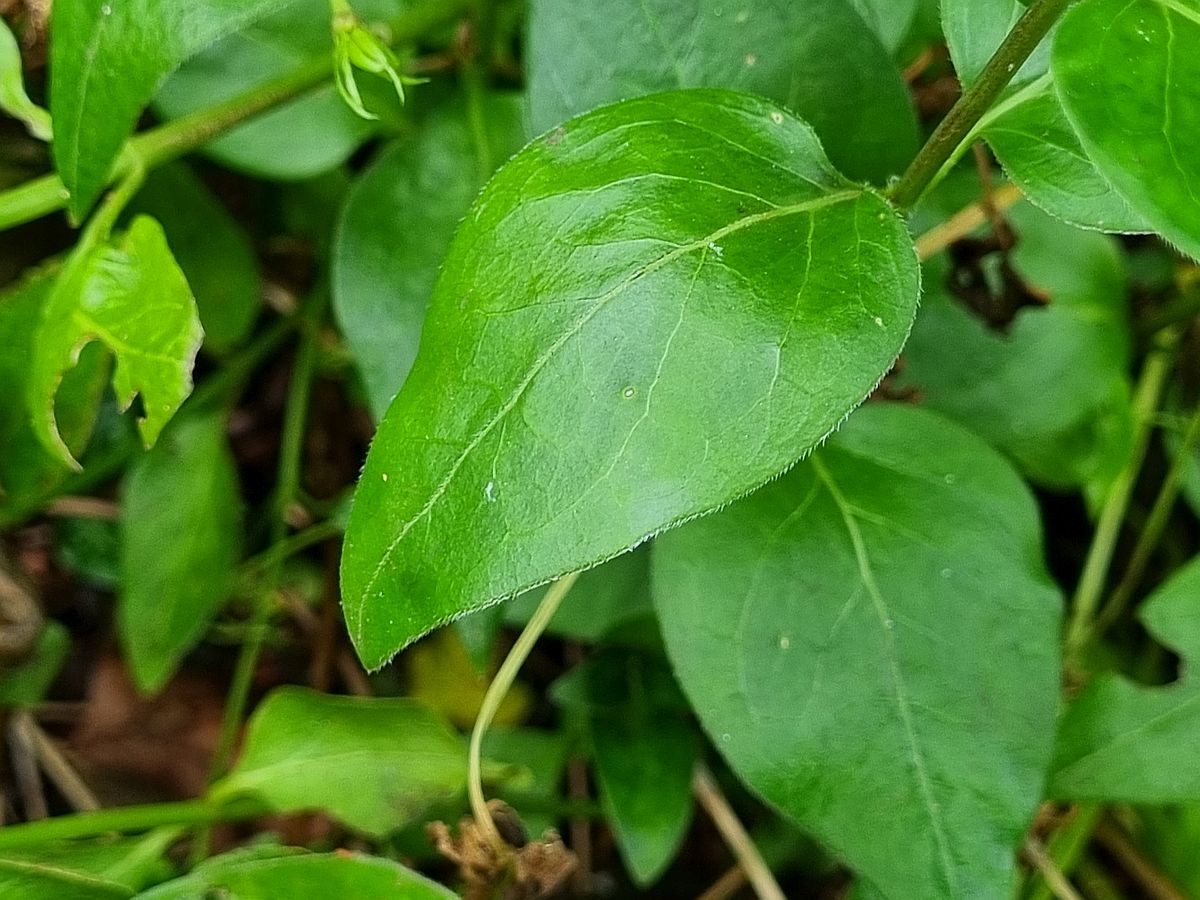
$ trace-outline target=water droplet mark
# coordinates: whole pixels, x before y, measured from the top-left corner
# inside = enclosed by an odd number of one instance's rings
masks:
[[[784,634],[779,637],[779,648],[785,651],[790,649],[791,643],[790,635]]]
[[[884,322],[882,318],[876,315],[873,320],[876,326],[880,327],[884,327]]]
[[[632,399],[636,394],[636,389],[632,386],[627,386],[622,392],[622,397],[626,399]]]
[[[943,568],[940,572],[941,577],[944,579],[948,579],[952,576],[953,572],[950,568]]]
[[[389,475],[386,473],[382,473],[381,478],[383,482],[387,482],[389,479]]]
[[[955,484],[957,480],[957,476],[952,473],[947,473],[944,477],[945,483],[949,485]]]
[[[720,260],[723,256],[723,248],[714,242],[709,241],[707,245],[708,249],[713,252],[715,256]]]
[[[101,8],[101,13],[105,16],[110,16],[112,13],[112,9],[111,5],[105,4]]]
[[[757,62],[757,58],[756,54],[750,53],[745,56],[744,62],[746,66],[753,67]]]
[[[782,113],[778,111],[774,111],[770,113],[771,121],[776,124],[782,124],[784,118]]]
[[[494,481],[488,481],[484,489],[485,500],[490,503],[495,502],[494,491],[495,485]]]
[[[750,10],[741,10],[735,17],[735,21],[737,24],[741,24],[745,23],[748,19],[750,14]]]

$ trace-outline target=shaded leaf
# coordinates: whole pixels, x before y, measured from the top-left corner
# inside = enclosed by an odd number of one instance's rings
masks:
[[[676,855],[691,824],[693,808],[691,781],[701,746],[686,713],[686,705],[664,662],[637,653],[601,652],[558,680],[552,688],[554,699],[584,715],[601,802],[630,875],[639,886],[646,887],[656,882]]]
[[[535,133],[607,103],[673,88],[719,87],[759,94],[786,106],[812,125],[834,164],[851,177],[881,181],[905,168],[917,148],[915,119],[903,81],[883,45],[846,0],[747,0],[738,4],[717,0],[595,0],[585,3],[533,0],[530,11],[528,65],[530,112]]]
[[[994,331],[948,294],[950,272],[943,257],[926,263],[926,294],[904,354],[900,385],[918,390],[921,402],[960,421],[1015,460],[1036,481],[1062,489],[1085,486],[1102,489],[1124,464],[1130,443],[1129,375],[1131,348],[1125,295],[1127,278],[1121,252],[1113,239],[1067,226],[1024,204],[1008,213],[1019,240],[1011,258],[1017,273],[1050,299],[1046,306],[1021,311],[1007,334]]]
[[[1088,155],[1134,211],[1163,236],[1193,257],[1200,258],[1200,156],[1195,151],[1200,142],[1200,1],[1191,0],[1085,0],[1066,13],[1053,44],[1053,71],[1061,102]]]
[[[0,895],[9,900],[60,900],[64,898],[87,900],[95,898],[129,898],[152,881],[164,866],[163,856],[178,837],[178,829],[164,828],[136,837],[47,842],[38,848],[3,851],[0,855]]]
[[[144,692],[155,692],[169,679],[185,654],[201,639],[226,600],[241,549],[241,513],[235,464],[226,442],[224,415],[182,418],[172,426],[155,448],[136,461],[125,480],[121,505],[120,534],[121,583],[116,615],[118,631],[135,684]]]
[[[1082,227],[1111,231],[1145,231],[1145,222],[1132,211],[1084,151],[1060,104],[1049,68],[1050,38],[1043,41],[1013,78],[1001,99],[984,115],[974,133],[985,138],[1003,164],[1010,179],[1018,185],[1031,202],[1058,218]],[[1001,42],[1027,9],[1019,0],[941,0],[946,41],[964,87],[970,87]]]
[[[431,806],[456,798],[464,789],[467,769],[465,746],[459,736],[428,708],[407,699],[358,698],[323,695],[306,689],[288,687],[276,689],[260,706],[249,723],[242,756],[230,774],[212,789],[216,800],[246,793],[257,796],[280,812],[323,810],[353,828],[378,836],[419,819]]]
[[[342,561],[343,609],[359,656],[373,669],[432,627],[633,547],[663,528],[718,507],[781,472],[824,436],[867,394],[890,365],[910,328],[919,285],[915,256],[902,222],[878,195],[848,183],[831,168],[810,128],[766,101],[724,91],[683,91],[623,102],[586,115],[532,143],[500,171],[483,192],[452,244],[431,304],[417,362],[379,429],[355,497]]]
[[[855,8],[879,38],[881,42],[890,53],[896,54],[908,35],[917,13],[918,0],[850,0],[851,5]]]
[[[1007,897],[1014,883],[1016,851],[1040,798],[1058,703],[1060,599],[1042,564],[1037,510],[1027,489],[1002,458],[971,434],[929,412],[905,406],[870,405],[858,411],[810,461],[728,509],[658,538],[653,553],[655,599],[675,671],[717,748],[746,783],[846,860],[881,898]]]
[[[54,9],[51,46],[51,111],[55,125],[53,152],[57,169],[70,194],[67,207],[75,218],[81,218],[97,199],[122,146],[161,80],[183,61],[214,40],[283,5],[287,0],[83,0],[58,4]]]
[[[487,173],[478,172],[478,149],[462,104],[440,110],[423,123],[415,138],[398,141],[365,172],[348,191],[331,253],[333,309],[363,378],[374,417],[380,420],[407,375],[416,354],[426,307],[454,231],[468,210]],[[490,96],[484,110],[489,143],[485,154],[499,164],[524,144],[523,105],[515,94]]]
[[[1117,674],[1100,675],[1070,705],[1060,723],[1049,790],[1052,797],[1156,804],[1200,800],[1200,773],[1194,764],[1196,748],[1200,740],[1200,681],[1194,669],[1200,657],[1200,558],[1181,569],[1143,604],[1138,615],[1152,635],[1182,656],[1181,676],[1176,683],[1161,687],[1140,686]]]
[[[67,629],[56,620],[47,620],[27,657],[16,665],[0,667],[0,708],[29,707],[42,702],[51,685],[61,670],[70,649],[71,639]]]
[[[65,373],[78,361],[81,350],[91,341],[99,341],[116,356],[113,385],[122,408],[127,410],[136,395],[141,395],[143,413],[137,425],[145,444],[150,447],[192,389],[191,370],[203,335],[191,291],[165,240],[161,226],[149,217],[136,217],[120,240],[78,252],[67,262],[43,308],[41,322],[36,334],[26,393],[36,436],[65,462],[77,466],[56,422],[55,399]]]
[[[294,900],[328,900],[332,898],[354,898],[358,900],[454,900],[454,893],[415,872],[389,860],[342,851],[326,854],[314,854],[290,848],[279,848],[278,852],[268,855],[260,850],[236,851],[218,856],[206,861],[187,876],[171,881],[138,895],[139,900],[194,900],[198,897],[230,897],[239,900],[273,900],[284,897]]]

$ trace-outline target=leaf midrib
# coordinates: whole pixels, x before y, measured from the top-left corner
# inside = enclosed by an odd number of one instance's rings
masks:
[[[818,454],[812,454],[811,463],[818,478],[829,493],[839,511],[852,543],[862,583],[871,599],[880,623],[898,711],[917,775],[919,787],[938,851],[938,860],[952,896],[960,896],[960,891],[946,830],[933,790],[923,751],[917,739],[914,719],[893,633],[886,623],[890,618],[887,603],[876,581],[866,545],[853,510]]]
[[[598,313],[636,281],[659,270],[685,255],[703,249],[731,234],[777,218],[807,213],[863,196],[860,188],[835,192],[819,197],[745,216],[735,220],[703,237],[678,247],[640,267],[596,300],[583,316],[569,328],[535,361],[509,398],[475,436],[470,439],[422,508],[399,528],[397,535],[387,546],[361,592],[363,598],[371,593],[399,545],[413,527],[428,515],[446,491],[471,454],[519,402],[540,372],[572,338],[576,336]],[[356,605],[355,644],[363,647],[364,606]]]

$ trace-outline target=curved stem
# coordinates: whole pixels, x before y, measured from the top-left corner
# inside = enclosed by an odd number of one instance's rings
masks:
[[[957,150],[979,120],[995,102],[1013,77],[1064,11],[1075,0],[1036,0],[997,49],[974,84],[963,95],[939,125],[900,179],[889,192],[892,202],[901,209],[908,209],[917,202],[946,162]]]
[[[473,816],[478,826],[495,848],[507,847],[488,810],[482,787],[482,740],[527,657],[578,577],[578,573],[572,573],[557,580],[551,585],[490,684],[482,703],[470,737],[468,768],[468,794]]]
[[[1065,659],[1068,669],[1078,669],[1079,658],[1092,634],[1093,619],[1103,591],[1120,531],[1146,451],[1155,413],[1173,363],[1174,350],[1180,336],[1179,328],[1173,328],[1163,333],[1144,364],[1133,401],[1135,428],[1133,447],[1126,464],[1110,488],[1098,519],[1096,529],[1075,594],[1065,644]]]

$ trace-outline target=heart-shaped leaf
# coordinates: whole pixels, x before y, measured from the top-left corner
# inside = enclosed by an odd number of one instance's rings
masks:
[[[587,114],[535,141],[502,168],[480,197],[453,242],[432,299],[416,364],[381,425],[366,464],[348,527],[341,573],[346,619],[360,657],[372,668],[436,625],[625,551],[666,527],[719,507],[783,471],[832,430],[888,370],[909,331],[919,291],[919,268],[904,224],[882,198],[835,173],[810,128],[766,100],[727,92],[686,90],[628,101]]]
[[[1113,184],[1133,210],[1162,235],[1194,257],[1200,258],[1200,127],[1200,0],[1084,0],[1065,16],[1054,41],[1052,67],[1061,102],[1086,151],[1105,178]]]
[[[791,473],[724,511],[658,538],[653,547],[655,601],[675,671],[714,743],[748,785],[844,857],[881,898],[1011,897],[1017,847],[1041,796],[1058,703],[1060,599],[1042,564],[1037,510],[1028,491],[1006,462],[980,440],[938,416],[910,407],[872,405],[859,410],[829,443]]]

